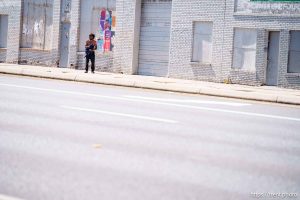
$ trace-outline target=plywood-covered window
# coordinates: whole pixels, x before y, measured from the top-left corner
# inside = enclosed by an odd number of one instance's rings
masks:
[[[213,23],[209,22],[194,22],[193,46],[193,50],[192,61],[195,62],[210,64],[212,60],[212,37],[213,27]]]
[[[300,31],[291,31],[290,34],[290,38],[289,53],[289,57],[288,72],[291,73],[300,73]]]
[[[0,15],[0,48],[7,48],[7,41],[8,25],[8,15]]]
[[[257,36],[257,30],[253,29],[236,28],[235,30],[234,39],[234,46],[233,51],[234,49],[233,62],[233,69],[239,69],[249,71],[255,71],[256,67],[256,56]]]
[[[53,0],[24,0],[23,5],[22,19],[23,19],[21,44],[21,48],[29,48],[43,50],[50,50],[52,42],[52,35],[53,29],[52,31],[53,19]]]

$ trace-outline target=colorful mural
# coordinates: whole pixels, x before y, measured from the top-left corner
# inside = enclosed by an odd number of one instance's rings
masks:
[[[97,42],[98,44],[98,51],[101,53],[105,53],[109,52],[113,50],[113,44],[112,40],[115,35],[115,19],[116,21],[115,13],[114,11],[108,10],[104,8],[103,8],[99,14],[100,14],[99,32],[98,30],[99,37]]]

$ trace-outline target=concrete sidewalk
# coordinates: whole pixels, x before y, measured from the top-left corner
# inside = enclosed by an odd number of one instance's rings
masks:
[[[207,82],[186,80],[166,78],[131,75],[116,74],[110,73],[97,72],[94,74],[85,74],[84,71],[71,69],[54,68],[34,66],[10,64],[2,64],[0,66],[0,73],[45,78],[92,83],[111,85],[159,90],[207,95],[242,99],[262,101],[287,104],[300,105],[300,90],[285,89],[281,88],[265,86],[257,87],[240,85],[215,83]]]

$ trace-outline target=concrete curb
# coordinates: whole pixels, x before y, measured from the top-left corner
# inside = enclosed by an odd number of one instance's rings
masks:
[[[300,90],[298,95],[286,95],[281,92],[274,92],[254,91],[247,92],[240,90],[240,91],[230,88],[218,88],[203,86],[199,84],[191,85],[193,84],[184,84],[176,82],[165,83],[163,82],[138,79],[139,80],[129,79],[125,79],[128,78],[124,75],[119,77],[113,76],[95,75],[91,76],[90,74],[75,73],[74,74],[75,70],[66,69],[64,72],[60,69],[55,68],[51,69],[42,67],[14,66],[4,66],[0,65],[0,73],[7,74],[18,75],[42,78],[56,79],[60,80],[81,82],[90,83],[109,85],[129,87],[175,92],[195,94],[214,96],[250,100],[261,101],[268,102],[290,104],[295,105],[300,105]]]
[[[96,76],[92,77],[84,74],[80,74],[76,76],[75,81],[79,82],[94,83],[99,84],[112,85],[121,86],[130,87],[134,87],[135,82],[132,80],[116,79],[108,77],[104,77]]]
[[[278,103],[277,101],[277,97],[276,95],[268,94],[263,94],[255,92],[249,93],[242,92],[236,91],[231,91],[215,89],[203,89],[205,90],[201,90],[200,94],[214,96],[224,97],[249,100],[261,101]],[[299,104],[300,106],[300,102],[299,100]]]

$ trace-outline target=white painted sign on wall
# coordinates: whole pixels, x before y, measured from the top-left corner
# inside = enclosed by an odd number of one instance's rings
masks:
[[[254,14],[272,14],[293,15],[299,15],[300,13],[300,2],[281,2],[263,1],[243,0],[236,0],[236,12]]]

